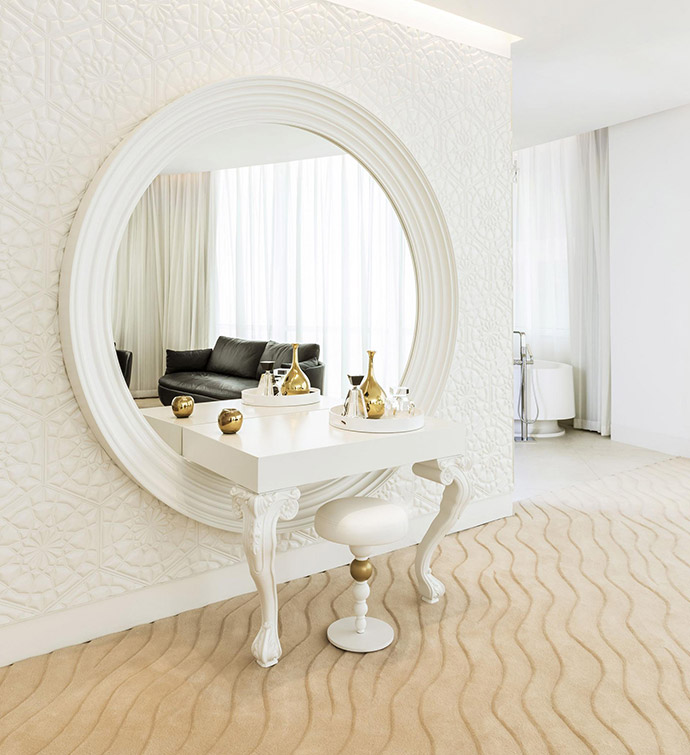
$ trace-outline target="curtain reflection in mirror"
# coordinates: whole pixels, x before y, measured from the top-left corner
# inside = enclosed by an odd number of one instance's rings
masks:
[[[115,294],[114,335],[117,345],[134,351],[133,395],[155,395],[158,378],[164,373],[165,348],[184,349],[212,346],[218,334],[258,340],[319,343],[326,368],[325,391],[335,395],[346,392],[346,374],[363,370],[366,349],[377,349],[377,376],[385,386],[399,383],[410,352],[416,317],[416,288],[412,261],[404,231],[388,198],[370,174],[348,154],[194,174],[159,176],[150,186],[135,211],[123,239],[118,259]]]
[[[215,222],[210,192],[211,178],[209,173],[159,175],[147,190],[133,212],[120,245],[116,267],[113,307],[113,336],[118,347],[133,352],[131,391],[134,396],[156,396],[158,378],[165,372],[165,349],[205,348],[211,338],[210,326],[217,284],[214,271],[215,257],[210,241]]]
[[[416,286],[406,237],[390,201],[368,172],[350,155],[325,157],[214,172],[217,265],[219,285],[214,333],[261,340],[267,337],[280,342],[319,342],[326,367],[325,389],[338,394],[347,391],[346,373],[364,369],[366,348],[377,349],[377,369],[381,379],[391,384],[399,382],[409,354],[416,317]]]

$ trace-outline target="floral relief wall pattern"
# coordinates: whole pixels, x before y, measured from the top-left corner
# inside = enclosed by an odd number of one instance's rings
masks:
[[[0,127],[0,364],[0,624],[18,621],[237,562],[243,557],[238,536],[196,524],[163,505],[131,481],[101,449],[76,405],[63,364],[57,321],[57,293],[62,252],[74,213],[92,176],[111,151],[142,119],[184,93],[222,78],[267,74],[306,79],[346,94],[377,115],[403,140],[428,175],[446,215],[455,248],[460,290],[460,314],[455,359],[439,411],[467,423],[472,477],[478,498],[510,490],[512,447],[510,344],[512,297],[510,229],[510,62],[492,55],[328,3],[297,0],[3,0],[0,53],[5,69],[0,88],[4,118]],[[417,484],[414,510],[427,511],[439,497],[435,486],[416,483],[405,470],[384,485],[387,496],[404,496]],[[297,548],[314,542],[312,531],[281,536],[281,548]]]

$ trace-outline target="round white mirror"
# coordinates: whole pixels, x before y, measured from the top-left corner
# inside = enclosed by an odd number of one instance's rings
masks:
[[[147,413],[149,407],[169,406],[176,395],[191,395],[196,402],[241,399],[242,391],[256,389],[261,365],[272,361],[276,369],[289,367],[290,343],[299,343],[300,364],[321,396],[344,397],[348,389],[348,375],[363,375],[368,349],[376,350],[376,377],[385,388],[399,385],[409,359],[417,316],[416,281],[407,237],[393,205],[373,176],[352,156],[332,142],[302,129],[272,123],[225,130],[190,144],[174,155],[137,203],[120,243],[112,291],[113,339],[125,378],[137,405]],[[234,362],[230,347],[245,348],[244,358]]]
[[[138,406],[158,399],[164,371],[164,351],[210,348],[219,336],[315,344],[326,394],[343,395],[345,373],[363,367],[363,347],[377,348],[381,356],[380,382],[412,385],[419,406],[433,412],[447,377],[455,341],[457,288],[453,253],[441,211],[425,177],[407,150],[382,123],[351,101],[322,87],[289,80],[261,78],[223,82],[187,95],[151,117],[122,144],[99,171],[81,205],[71,231],[61,281],[60,317],[67,367],[82,409],[104,446],[125,471],[160,500],[196,520],[225,529],[241,529],[228,512],[228,481],[185,460],[151,431]],[[284,527],[300,527],[322,502],[339,495],[369,492],[388,478],[385,471],[303,487],[299,515]],[[160,220],[175,206],[174,243],[151,243],[151,234],[162,233]],[[130,388],[125,381],[112,342],[134,354]],[[339,187],[338,192],[315,192],[318,182]],[[160,251],[155,257],[143,252],[153,245]]]

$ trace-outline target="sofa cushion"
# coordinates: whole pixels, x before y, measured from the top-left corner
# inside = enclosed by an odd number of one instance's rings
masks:
[[[287,363],[290,365],[292,361],[292,344],[280,343],[273,341],[268,341],[259,361],[273,361],[277,367]],[[298,350],[298,359],[300,363],[314,360],[314,364],[317,364],[320,353],[320,345],[313,343],[307,344],[300,344]],[[260,377],[260,371],[257,369],[257,378]]]
[[[300,360],[298,364],[303,369],[311,368],[319,366],[322,363],[317,359],[311,359],[303,361]],[[290,368],[292,363],[291,360],[282,363],[278,366],[284,368]]]
[[[189,372],[205,370],[212,351],[211,348],[203,349],[178,351],[170,349],[166,349],[166,373]]]
[[[172,391],[176,391],[181,395],[189,393],[207,396],[213,399],[223,399],[240,398],[242,390],[249,388],[256,388],[257,380],[225,375],[206,371],[204,372],[186,372],[167,374],[160,378],[159,385]]]
[[[219,336],[206,366],[206,371],[250,379],[256,379],[259,363],[267,342],[259,341],[250,341],[241,339]]]

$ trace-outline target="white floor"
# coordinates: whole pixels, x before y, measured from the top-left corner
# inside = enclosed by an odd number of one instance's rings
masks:
[[[608,438],[602,438],[599,434],[585,431],[568,429],[564,437],[549,439],[538,439],[531,443],[515,443],[514,472],[515,477],[514,498],[515,502],[540,493],[556,490],[577,483],[589,481],[663,460],[671,457],[663,453],[615,442]]]

